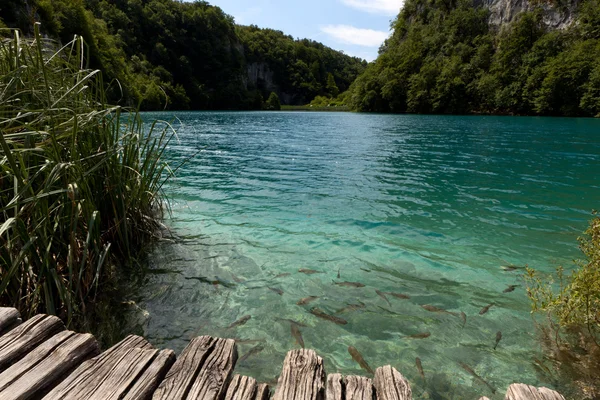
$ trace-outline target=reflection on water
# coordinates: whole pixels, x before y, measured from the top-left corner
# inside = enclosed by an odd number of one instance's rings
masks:
[[[271,382],[279,373],[286,352],[301,345],[315,349],[324,358],[327,372],[367,374],[348,352],[349,345],[355,348],[372,368],[390,363],[410,379],[416,398],[501,398],[506,387],[516,380],[571,392],[568,382],[555,382],[535,361],[543,361],[521,276],[525,265],[548,271],[579,256],[576,241],[600,195],[596,177],[600,169],[600,121],[573,119],[361,115],[340,113],[180,113],[179,141],[170,148],[167,156],[174,165],[201,150],[200,154],[183,167],[167,191],[172,201],[173,217],[168,222],[177,240],[161,243],[151,257],[152,268],[174,271],[150,277],[139,305],[150,314],[144,332],[154,345],[181,350],[193,336],[205,334],[238,339],[240,358],[237,371]],[[147,114],[148,118],[171,118],[170,114]],[[424,379],[416,366],[419,357]]]

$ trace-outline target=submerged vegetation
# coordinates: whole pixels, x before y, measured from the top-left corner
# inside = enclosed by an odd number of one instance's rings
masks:
[[[99,70],[88,69],[85,54],[86,44],[80,35],[58,48],[55,42],[43,38],[36,23],[33,39],[23,39],[17,30],[0,42],[0,210],[2,222],[0,226],[0,304],[17,307],[25,318],[39,312],[60,315],[70,326],[88,323],[98,296],[120,276],[136,267],[135,259],[144,245],[155,235],[159,227],[162,207],[160,189],[170,172],[160,158],[172,134],[168,126],[155,124],[147,130],[138,114],[107,104],[102,75]]]
[[[393,25],[393,34],[380,49],[380,55],[352,85],[349,103],[354,109],[362,111],[424,113],[491,113],[531,115],[600,116],[600,5],[597,0],[586,0],[579,3],[576,20],[566,29],[550,29],[544,21],[541,7],[536,11],[521,12],[513,22],[499,26],[489,25],[489,10],[482,6],[476,6],[472,0],[440,1],[408,0]]]

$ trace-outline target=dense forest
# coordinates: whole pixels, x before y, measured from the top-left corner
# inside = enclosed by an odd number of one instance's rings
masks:
[[[236,25],[233,19],[219,8],[202,1],[184,3],[172,0],[5,0],[0,4],[0,26],[18,27],[27,35],[31,35],[34,22],[41,21],[43,33],[64,43],[70,41],[75,33],[82,35],[89,47],[89,62],[91,67],[102,70],[106,81],[111,85],[110,99],[129,105],[141,104],[142,109],[260,109],[272,91],[276,93],[284,104],[306,104],[317,96],[335,96],[340,91],[346,90],[366,66],[366,61],[351,57],[310,40],[297,40],[278,31]]]
[[[407,0],[401,12],[393,24],[393,34],[380,49],[379,57],[352,86],[348,101],[354,109],[362,111],[426,113],[489,113],[530,115],[600,116],[600,3],[596,0],[580,1],[576,21],[565,29],[551,29],[543,22],[543,10],[523,12],[512,23],[496,26],[488,23],[489,9],[476,5],[470,0]]]

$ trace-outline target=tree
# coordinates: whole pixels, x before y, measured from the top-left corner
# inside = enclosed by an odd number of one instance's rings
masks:
[[[328,72],[326,90],[329,94],[333,98],[337,97],[339,93],[339,89],[335,81],[333,74],[329,73]]]
[[[277,111],[281,109],[281,106],[280,101],[278,96],[275,92],[271,92],[271,93],[266,103],[266,107],[264,107],[268,110],[272,110]]]

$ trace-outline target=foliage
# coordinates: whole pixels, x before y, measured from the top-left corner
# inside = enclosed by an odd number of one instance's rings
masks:
[[[267,74],[272,74],[272,81],[260,76],[257,80],[255,89],[259,90],[263,96],[267,96],[272,89],[277,88],[279,92],[280,98],[287,97],[291,98],[290,104],[305,104],[318,95],[336,97],[340,91],[346,91],[352,82],[363,72],[366,66],[366,62],[358,58],[348,56],[309,39],[296,40],[280,31],[269,29],[262,29],[255,26],[237,26],[237,33],[244,47],[244,53],[248,65],[264,66],[268,68]]]
[[[291,104],[302,104],[332,88],[328,83],[328,73],[332,74],[339,87],[344,91],[365,67],[366,62],[343,54],[311,40],[296,40],[280,32],[236,25],[232,17],[205,1],[183,2],[175,0],[30,0],[5,0],[0,7],[6,26],[19,28],[26,34],[30,34],[32,21],[41,21],[46,34],[67,44],[75,34],[81,35],[89,47],[89,66],[102,70],[108,82],[119,81],[107,94],[110,100],[131,106],[141,105],[143,110],[185,109],[261,109],[263,99],[273,91]],[[274,78],[271,82],[253,82],[247,71],[254,63],[263,63]]]
[[[171,136],[168,129],[153,125],[149,132],[144,132],[140,115],[106,104],[103,79],[99,71],[85,68],[85,43],[81,36],[77,36],[58,50],[56,43],[42,38],[37,24],[34,39],[23,39],[16,30],[12,39],[2,39],[0,47],[0,211],[2,218],[0,229],[0,303],[17,307],[25,317],[41,312],[59,315],[70,324],[86,322],[84,318],[104,286],[129,267],[141,248],[157,231],[161,215],[161,200],[160,189],[168,172],[161,156]]]
[[[469,0],[460,0],[450,3],[439,0],[408,0],[393,25],[394,32],[382,47],[378,59],[352,84],[349,103],[354,109],[362,111],[432,113],[489,113],[588,116],[600,115],[600,86],[598,61],[600,57],[600,8],[598,0],[586,0],[581,4],[576,21],[568,29],[553,31],[544,26],[541,10],[520,13],[516,20],[498,29],[487,22],[489,13],[486,8]]]
[[[551,313],[557,319],[560,326],[565,327],[585,327],[591,339],[599,346],[600,338],[600,218],[596,217],[590,222],[590,226],[584,234],[588,235],[579,239],[581,249],[586,257],[585,261],[578,262],[578,268],[566,277],[563,268],[557,269],[558,292],[554,287],[553,282],[545,283],[533,269],[528,269],[527,279],[530,284],[528,288],[528,295],[532,302],[534,311],[543,311]]]
[[[279,98],[276,93],[272,92],[266,102],[265,107],[266,110],[272,110],[276,111],[281,110],[281,106]]]

